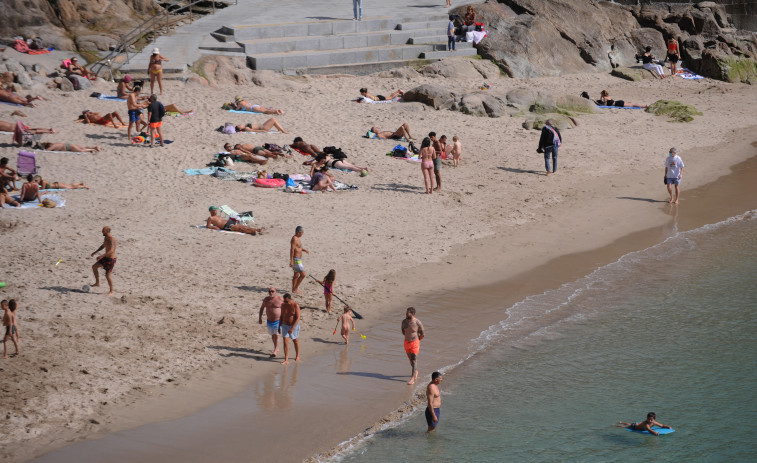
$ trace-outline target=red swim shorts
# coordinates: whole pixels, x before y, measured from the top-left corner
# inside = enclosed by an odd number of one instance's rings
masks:
[[[162,126],[162,122],[150,122],[149,125],[152,128],[157,128]]]
[[[419,354],[420,346],[420,341],[421,340],[417,339],[413,341],[404,341],[404,346],[406,353],[411,354]]]

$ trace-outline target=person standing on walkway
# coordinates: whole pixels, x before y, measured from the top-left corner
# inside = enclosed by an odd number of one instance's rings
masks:
[[[684,166],[682,159],[677,155],[677,148],[672,147],[665,162],[665,177],[664,181],[670,196],[669,204],[679,204],[679,187]],[[673,191],[673,185],[675,192],[675,197]]]
[[[292,289],[292,293],[300,294],[299,287],[306,275],[302,258],[302,253],[304,252],[310,254],[308,250],[303,248],[302,244],[300,239],[304,233],[304,228],[301,226],[296,226],[295,234],[290,241],[290,262],[289,266],[293,269]]]
[[[412,369],[410,381],[406,384],[410,385],[414,384],[418,376],[417,363],[417,357],[419,353],[420,342],[424,337],[424,333],[423,326],[420,320],[415,317],[416,310],[410,306],[406,311],[406,317],[402,322],[401,326],[403,335],[405,336],[404,347]]]
[[[149,60],[148,73],[150,77],[150,93],[154,93],[154,88],[155,80],[157,79],[159,86],[161,96],[163,95],[162,76],[162,61],[169,61],[168,58],[161,55],[158,48],[154,48],[153,52]]]
[[[551,119],[546,120],[545,125],[542,130],[537,151],[539,153],[543,153],[545,161],[546,175],[550,175],[550,154],[552,159],[552,168],[551,173],[555,173],[557,168],[558,149],[562,143],[562,139],[559,130],[552,125],[553,123]]]
[[[437,371],[432,373],[431,380],[426,389],[427,407],[425,411],[425,415],[428,427],[427,433],[435,430],[439,422],[441,401],[439,386],[443,378],[440,372]]]
[[[354,15],[353,20],[356,20],[361,21],[362,19],[362,10],[363,12],[362,0],[353,0],[353,11]]]
[[[448,51],[454,51],[456,42],[455,29],[454,21],[455,17],[454,15],[449,15],[449,21],[447,29],[448,45]]]
[[[154,140],[156,131],[160,139],[160,146],[164,146],[164,138],[162,130],[162,120],[166,111],[162,103],[158,101],[156,95],[152,94],[149,99],[149,104],[147,108],[150,131],[150,147],[154,147]]]
[[[281,310],[283,302],[283,298],[276,291],[275,287],[269,287],[268,292],[268,296],[264,298],[259,310],[259,324],[263,324],[262,317],[263,312],[265,309],[267,321],[267,330],[272,339],[274,348],[269,357],[273,358],[277,355],[278,351],[279,330],[281,314]]]

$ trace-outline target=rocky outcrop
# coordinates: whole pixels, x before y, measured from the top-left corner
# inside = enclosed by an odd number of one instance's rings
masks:
[[[129,31],[160,10],[157,4],[151,0],[26,0],[3,0],[3,13],[0,17],[0,40],[6,41],[15,36],[21,36],[26,38],[40,37],[45,45],[64,50],[107,50],[110,45],[116,42],[120,35]]]
[[[429,84],[425,84],[404,92],[403,99],[409,102],[420,102],[430,106],[436,109],[450,109],[457,101],[456,95],[443,87],[439,85]]]
[[[508,75],[514,77],[528,77],[608,70],[619,67],[628,67],[635,63],[635,55],[646,46],[651,46],[655,55],[662,59],[666,54],[666,39],[675,37],[681,45],[682,58],[687,68],[708,77],[732,81],[746,81],[757,78],[757,74],[751,74],[752,62],[757,62],[757,33],[736,30],[731,24],[723,6],[712,2],[700,2],[696,4],[645,4],[641,6],[626,6],[593,0],[499,0],[475,5],[479,20],[486,24],[489,36],[476,46],[480,55],[493,61]],[[465,7],[457,7],[451,12],[462,16]]]

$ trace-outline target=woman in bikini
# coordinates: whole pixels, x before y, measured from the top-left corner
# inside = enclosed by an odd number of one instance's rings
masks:
[[[267,114],[272,114],[283,115],[284,111],[280,109],[271,108],[265,107],[255,104],[250,103],[237,95],[233,104],[230,103],[229,106],[233,109],[239,111],[246,111]]]
[[[608,90],[602,90],[601,92],[600,99],[596,102],[601,106],[629,107],[636,107],[647,108],[647,105],[636,104],[622,100],[615,100],[611,99]]]
[[[680,59],[680,52],[679,45],[677,41],[674,37],[669,37],[667,44],[667,59],[670,63],[671,76],[675,76],[677,72],[677,66]]]
[[[331,157],[331,155],[325,154],[319,154],[316,159],[316,161],[311,167],[311,171],[310,175],[312,176],[316,170],[320,170],[324,166],[330,168],[360,172],[363,176],[367,175],[368,168],[354,165],[354,164],[341,160],[337,160]]]
[[[39,144],[41,149],[47,151],[59,151],[82,152],[99,152],[101,151],[100,147],[96,146],[80,146],[69,143],[60,143],[47,142]]]
[[[282,133],[288,133],[279,123],[275,118],[270,118],[262,124],[254,124],[250,123],[246,124],[240,124],[235,126],[236,132],[262,132],[260,133],[269,132],[273,127],[277,130]]]
[[[38,183],[41,190],[52,189],[90,189],[87,185],[81,182],[69,184],[58,182],[50,182],[41,178],[41,176],[37,175],[34,177],[34,181]]]
[[[86,110],[78,117],[83,121],[88,124],[96,124],[105,126],[109,123],[111,123],[115,129],[116,128],[126,127],[126,125],[118,112],[107,113],[104,115],[90,111]],[[114,119],[116,119],[120,122],[120,126],[117,126]]]
[[[332,311],[333,289],[335,281],[335,270],[331,269],[325,277],[323,281],[316,280],[324,287],[324,294],[327,313],[331,313]]]
[[[432,194],[433,188],[433,181],[434,177],[433,168],[433,158],[435,151],[431,145],[431,141],[429,137],[425,137],[422,142],[419,155],[423,177],[426,190],[426,194]]]
[[[155,93],[154,92],[154,85],[156,78],[158,82],[160,90],[160,95],[164,94],[163,93],[162,78],[162,61],[169,61],[168,59],[160,54],[158,48],[154,48],[153,52],[149,60],[148,73],[150,77],[151,94]]]

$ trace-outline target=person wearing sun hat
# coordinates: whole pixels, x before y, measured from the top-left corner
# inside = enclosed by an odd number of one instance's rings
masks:
[[[122,78],[117,87],[117,98],[127,99],[129,93],[131,93],[134,91],[133,87],[128,84],[132,81],[132,77],[127,74]]]
[[[154,88],[155,80],[157,79],[160,91],[160,95],[164,94],[163,93],[162,76],[162,61],[169,61],[167,57],[162,56],[158,48],[154,48],[151,56],[149,60],[148,73],[150,77],[150,94],[154,93]]]

